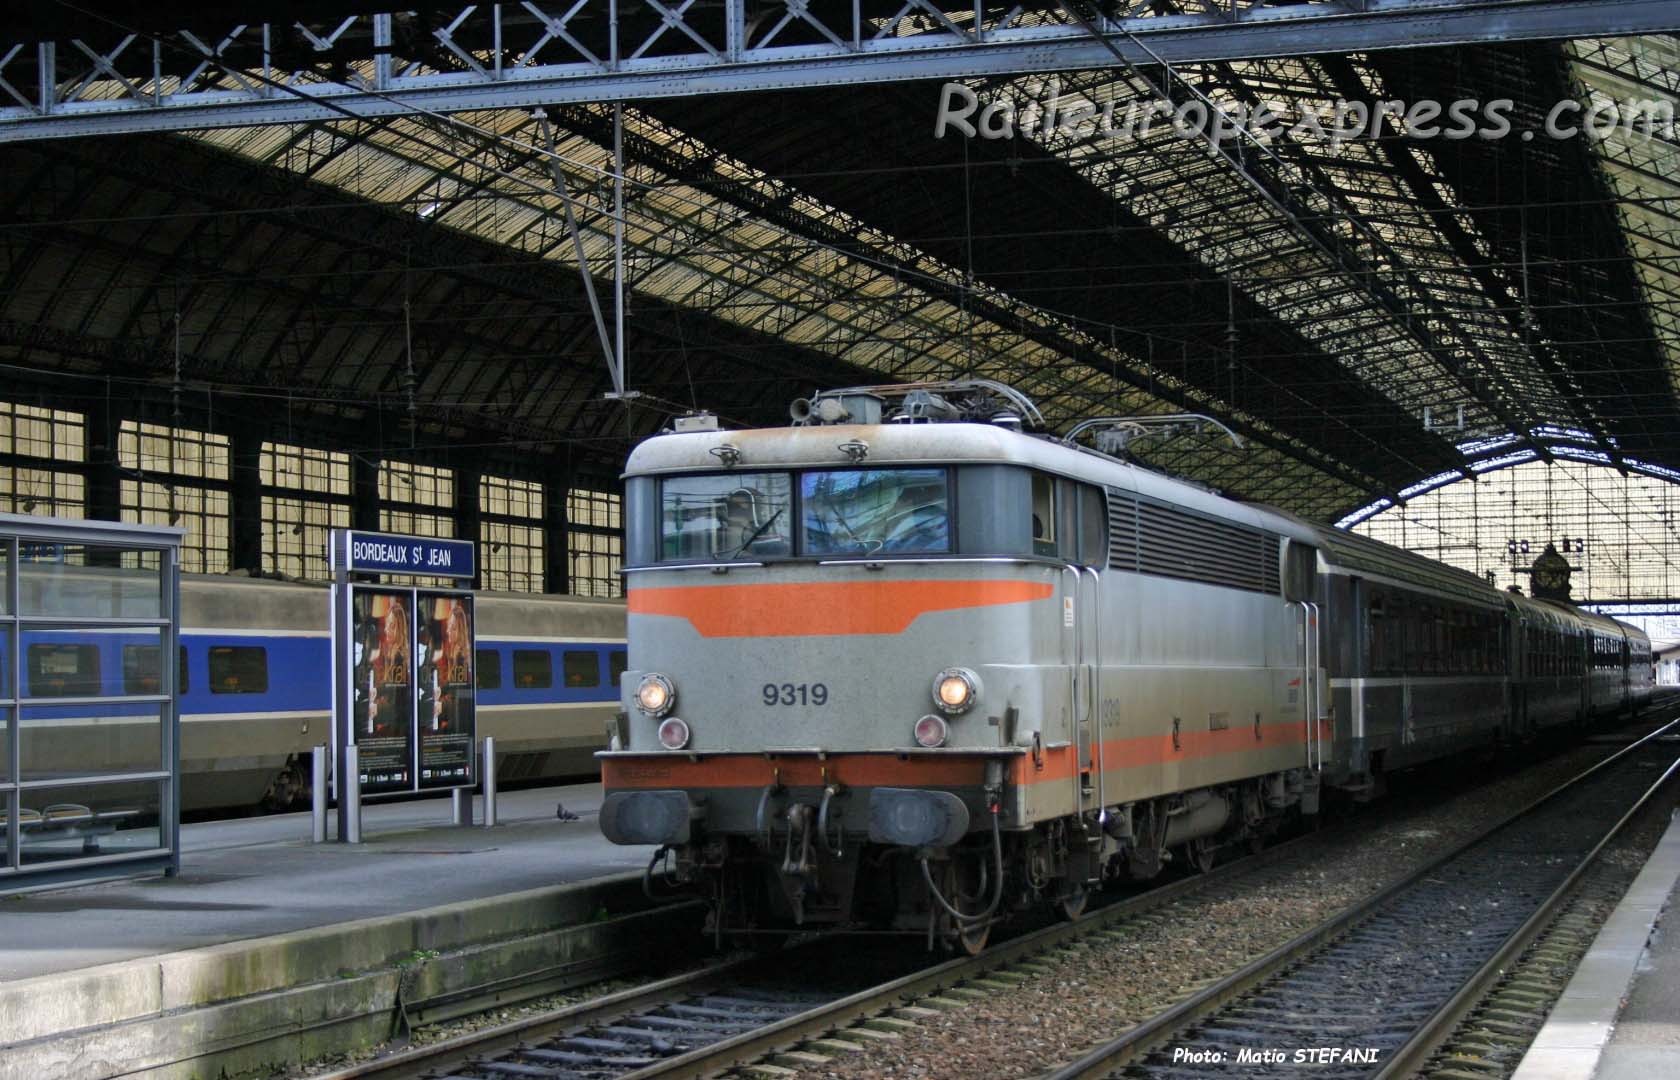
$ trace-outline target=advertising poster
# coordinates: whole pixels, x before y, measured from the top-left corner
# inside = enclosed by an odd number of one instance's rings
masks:
[[[475,723],[475,694],[473,600],[469,595],[419,591],[416,606],[420,615],[418,676],[419,706],[418,714],[419,770],[418,784],[420,788],[465,786],[473,782]]]
[[[413,591],[356,588],[352,594],[353,661],[351,739],[358,747],[363,794],[411,790],[414,782],[414,651]]]

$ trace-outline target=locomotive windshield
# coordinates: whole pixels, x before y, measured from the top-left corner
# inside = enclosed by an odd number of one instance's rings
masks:
[[[668,478],[662,483],[661,510],[661,558],[666,559],[706,559],[731,560],[744,557],[791,555],[791,479],[787,473],[730,473]]]
[[[799,473],[725,473],[665,478],[661,484],[660,558],[664,560],[730,560],[800,555],[817,556],[841,554],[946,553],[952,550],[947,472],[942,468],[824,470]],[[797,487],[798,507],[792,503]]]
[[[801,549],[804,554],[946,552],[951,550],[946,473],[945,469],[882,469],[809,472],[800,475],[801,517]]]

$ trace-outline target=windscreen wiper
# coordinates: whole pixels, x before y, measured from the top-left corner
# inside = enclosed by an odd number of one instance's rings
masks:
[[[745,551],[762,536],[781,515],[786,508],[785,506],[778,509],[751,533],[743,543],[725,558],[732,561]]]

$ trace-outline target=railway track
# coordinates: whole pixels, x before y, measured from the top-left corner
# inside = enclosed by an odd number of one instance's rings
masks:
[[[316,1080],[364,1080],[421,1077],[454,1080],[647,1080],[657,1077],[720,1075],[745,1066],[816,1067],[824,1057],[868,1052],[876,1040],[889,1040],[939,1009],[958,1009],[1027,978],[1039,957],[1086,939],[1120,941],[1131,923],[1176,919],[1175,904],[1216,902],[1296,873],[1345,830],[1339,827],[1300,837],[1202,874],[1181,879],[1094,909],[1077,920],[1033,929],[997,943],[980,956],[933,962],[850,993],[814,991],[800,973],[828,972],[821,941],[771,957],[735,958],[636,988],[335,1072]],[[1156,1033],[1124,1057],[1131,1061],[1213,1011],[1239,991],[1219,989],[1231,981],[1208,987],[1127,1037]],[[1374,904],[1441,871],[1438,862],[1293,943],[1296,958],[1308,951],[1304,939],[1325,942],[1375,909]],[[1099,1064],[1095,1053],[1058,1076],[1106,1076],[1125,1063]],[[1608,759],[1573,783],[1601,772],[1640,747],[1654,747],[1654,735],[1680,727],[1675,721]],[[1251,975],[1286,965],[1278,951],[1238,973]],[[1462,856],[1515,821],[1509,820],[1454,853]],[[1306,1044],[1319,1046],[1325,1035],[1320,1026]]]
[[[1050,1075],[1050,1079],[1205,1077],[1210,1074],[1284,1076],[1309,1073],[1316,1079],[1408,1076],[1419,1070],[1527,946],[1545,929],[1606,846],[1680,771],[1679,721],[1674,720],[1453,851]]]
[[[488,1080],[645,1080],[655,1077],[707,1075],[765,1059],[813,1065],[812,1049],[842,1053],[863,1048],[928,1012],[925,1003],[952,1008],[979,989],[996,990],[996,979],[1022,978],[1011,971],[1047,950],[1087,937],[1121,933],[1129,920],[1152,918],[1177,901],[1238,892],[1259,877],[1285,876],[1310,847],[1340,831],[1327,830],[1288,841],[1198,876],[1181,879],[1089,911],[1076,920],[1030,930],[996,944],[980,956],[936,961],[854,992],[816,993],[801,974],[826,968],[819,951],[835,944],[820,941],[769,957],[735,957],[686,974],[327,1074],[315,1080],[390,1080],[412,1077]]]

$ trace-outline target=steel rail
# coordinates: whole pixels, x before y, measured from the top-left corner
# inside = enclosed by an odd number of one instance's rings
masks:
[[[1179,1033],[1370,918],[1410,888],[1606,768],[1653,741],[1680,729],[1680,719],[1672,719],[1387,887],[1263,955],[1227,977],[1216,982],[1068,1064],[1046,1074],[1043,1080],[1095,1080],[1143,1057]],[[1464,988],[1425,1022],[1428,1034],[1422,1030],[1395,1052],[1405,1051],[1412,1068],[1421,1062],[1422,1041],[1431,1049],[1445,1036],[1436,1029],[1463,1014],[1480,996]],[[1552,910],[1607,845],[1626,824],[1680,769],[1679,759],[1630,808],[1580,862],[1546,904]],[[1472,977],[1471,983],[1491,978],[1508,955],[1503,947]],[[1546,921],[1537,911],[1511,937],[1537,933]],[[1381,1077],[1407,1075],[1408,1067],[1383,1068]]]
[[[1375,1080],[1392,1080],[1417,1073],[1439,1046],[1447,1040],[1521,954],[1543,932],[1576,891],[1585,875],[1594,867],[1606,847],[1614,841],[1680,771],[1680,758],[1671,764],[1528,919],[1507,940],[1446,1003],[1430,1016],[1411,1038],[1394,1051],[1389,1061],[1375,1075]]]
[[[1072,921],[1053,924],[994,945],[979,956],[954,958],[772,1023],[623,1074],[618,1080],[649,1080],[656,1077],[707,1075],[755,1061],[864,1018],[1009,966],[1067,942],[1105,931],[1111,926],[1271,867],[1303,848],[1356,827],[1357,823],[1343,823],[1289,840],[1197,876],[1180,879],[1093,910]],[[357,1080],[443,1074],[491,1054],[598,1025],[715,989],[764,959],[760,957],[739,957],[614,993],[317,1076],[313,1080]],[[1446,858],[1454,857],[1576,783],[1679,724],[1677,719],[1633,742],[1451,852]],[[1441,859],[1371,899],[1377,900],[1398,891],[1446,860]],[[1206,990],[1161,1016],[1180,1015],[1186,1006],[1207,996]],[[784,968],[792,953],[780,956]]]
[[[584,1027],[656,1005],[670,998],[707,990],[759,958],[751,956],[736,956],[684,973],[492,1027],[468,1033],[411,1050],[406,1050],[328,1073],[314,1075],[310,1080],[364,1080],[368,1078],[404,1076],[436,1070],[439,1066],[515,1046],[534,1037],[550,1035],[569,1028]]]
[[[1083,914],[1077,919],[1050,925],[998,944],[975,956],[957,957],[728,1040],[697,1049],[623,1076],[618,1080],[651,1080],[662,1077],[707,1075],[752,1062],[810,1038],[827,1034],[855,1021],[1005,967],[1069,941],[1073,941],[1166,904],[1256,871],[1311,840],[1325,837],[1332,829],[1291,839],[1261,853],[1246,856],[1206,874],[1185,878]]]
[[[702,1074],[746,1063],[902,1003],[902,999],[931,994],[1159,907],[1258,871],[1310,842],[1343,832],[1344,825],[1290,839],[1202,874],[1172,882],[1088,912],[1076,920],[1054,924],[997,944],[978,956],[954,958],[751,1031],[688,1052],[623,1075],[620,1080]],[[765,958],[748,955],[623,991],[316,1076],[312,1080],[365,1080],[448,1073],[450,1068],[497,1051],[598,1024],[708,990]]]

